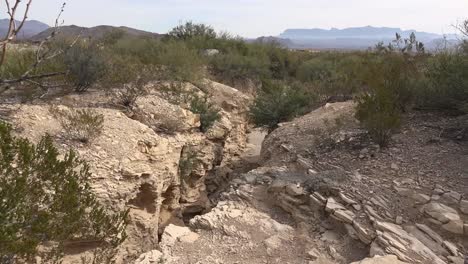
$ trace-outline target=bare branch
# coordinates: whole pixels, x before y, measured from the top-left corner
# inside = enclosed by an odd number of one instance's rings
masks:
[[[23,19],[20,23],[20,24],[17,28],[16,30],[15,28],[15,37],[18,34],[24,25],[28,17],[28,14],[32,0],[29,0],[26,6],[25,13],[24,11]]]
[[[9,0],[5,0],[6,5],[7,9],[7,13],[10,17],[9,26],[7,33],[4,39],[0,42],[2,53],[0,59],[0,68],[4,64],[7,50],[7,44],[15,39],[18,33],[24,25],[27,19],[30,6],[33,0],[29,0],[26,6],[24,14],[18,27],[17,27],[15,18],[17,10],[22,0],[15,0],[15,4],[11,7]]]

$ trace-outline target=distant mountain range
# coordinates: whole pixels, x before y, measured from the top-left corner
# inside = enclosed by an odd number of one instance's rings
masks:
[[[374,46],[379,42],[389,43],[394,39],[396,33],[400,34],[403,38],[407,38],[413,31],[416,35],[418,40],[424,43],[428,50],[434,49],[444,44],[444,36],[435,33],[421,32],[414,30],[403,30],[399,28],[365,26],[340,29],[335,28],[329,29],[321,29],[317,28],[309,29],[287,29],[278,36],[261,37],[256,39],[245,39],[249,42],[276,42],[286,47],[296,49],[337,50],[363,50]],[[80,35],[84,38],[102,38],[105,34],[119,29],[129,36],[141,37],[139,36],[154,37],[159,37],[164,35],[159,34],[127,27],[119,27],[103,25],[89,28],[73,25],[69,26],[62,26],[60,29],[60,36],[73,37]],[[46,24],[39,21],[31,20],[26,22],[22,30],[18,35],[18,39],[25,40],[39,41],[44,39],[51,34],[53,29]],[[5,36],[8,29],[9,19],[0,19],[0,37]],[[456,35],[451,34],[446,36],[449,46],[458,42]]]
[[[403,30],[399,28],[379,27],[365,26],[367,27],[356,27],[340,29],[334,28],[328,30],[315,28],[313,29],[287,29],[277,37],[279,43],[289,43],[287,47],[301,49],[318,49],[359,50],[366,49],[373,46],[380,41],[387,43],[395,39],[396,32],[406,39],[410,34],[414,32],[418,40],[425,43],[427,49],[434,49],[442,44],[444,36],[439,34],[425,32],[421,32],[414,30]],[[452,34],[446,36],[450,43],[456,42],[456,35]]]
[[[28,20],[30,21],[26,21],[22,29],[17,36],[17,39],[27,39],[43,31],[48,29],[49,27],[48,25],[39,21],[33,20]],[[0,37],[3,38],[8,32],[9,24],[10,20],[8,19],[0,19]],[[18,21],[16,21],[17,25],[21,23]]]

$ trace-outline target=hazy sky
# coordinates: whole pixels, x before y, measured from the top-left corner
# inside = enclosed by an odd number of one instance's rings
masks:
[[[74,24],[84,26],[92,26],[104,24],[111,25],[123,25],[160,33],[164,33],[182,21],[192,20],[209,24],[213,26],[218,30],[224,30],[247,37],[256,37],[264,35],[277,35],[287,28],[321,28],[363,26],[369,25],[378,26],[400,27],[404,29],[413,29],[438,33],[450,33],[454,31],[451,25],[464,18],[468,18],[468,0],[393,0],[389,1],[367,0],[69,0],[63,17],[65,24]],[[54,18],[63,0],[33,0],[30,17],[53,25]],[[2,9],[1,18],[5,17],[3,0],[0,4]]]

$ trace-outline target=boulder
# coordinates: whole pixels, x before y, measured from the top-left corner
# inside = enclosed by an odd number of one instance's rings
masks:
[[[450,207],[440,203],[435,202],[431,202],[423,207],[423,211],[428,215],[444,224],[449,222],[451,221],[455,221],[460,220],[460,217],[456,210]]]
[[[187,227],[176,226],[176,225],[171,224],[165,228],[163,233],[162,236],[161,243],[165,245],[166,246],[170,246],[174,244],[175,242],[179,241],[183,238],[186,237],[185,242],[195,241],[198,237],[198,234],[197,234],[193,232]]]
[[[327,201],[325,209],[327,212],[331,212],[332,213],[336,211],[337,210],[345,210],[345,207],[341,204],[337,202],[334,198],[328,198]]]
[[[161,260],[163,260],[163,253],[157,250],[154,250],[150,251],[140,255],[140,257],[133,263],[136,264],[156,264],[161,263]]]
[[[464,222],[461,220],[451,220],[451,221],[443,225],[442,226],[443,229],[449,232],[456,234],[463,235],[464,233]]]
[[[419,193],[416,193],[412,195],[413,200],[415,200],[416,204],[424,204],[428,203],[431,199],[432,198],[427,195]]]
[[[468,200],[461,200],[460,203],[460,209],[464,214],[468,214]]]

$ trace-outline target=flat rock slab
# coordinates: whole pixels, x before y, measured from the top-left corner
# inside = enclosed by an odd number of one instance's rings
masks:
[[[431,202],[423,207],[423,211],[428,215],[437,220],[445,224],[451,221],[455,221],[460,220],[460,217],[457,211],[454,209],[441,203]]]

